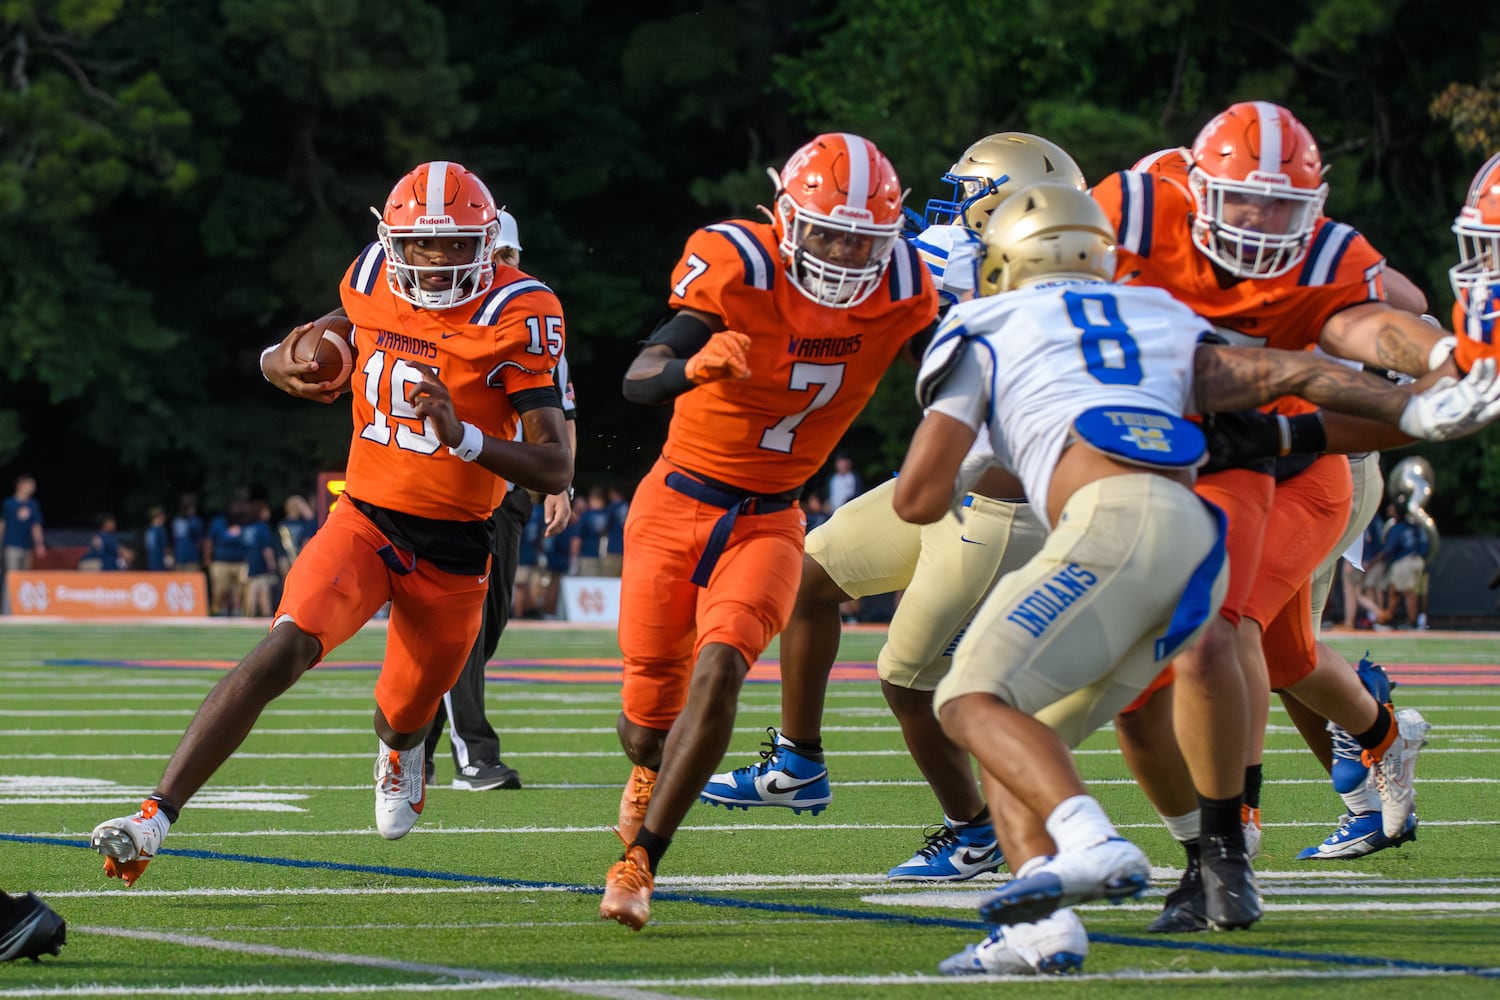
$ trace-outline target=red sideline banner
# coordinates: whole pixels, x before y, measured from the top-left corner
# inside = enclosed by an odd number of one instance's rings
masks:
[[[111,617],[161,617],[202,616],[208,613],[206,580],[203,573],[152,572],[22,571],[8,572],[5,577],[9,611],[13,615],[40,615],[76,618]]]

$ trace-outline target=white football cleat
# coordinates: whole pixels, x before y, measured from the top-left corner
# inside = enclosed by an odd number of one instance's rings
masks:
[[[1084,926],[1071,909],[1061,909],[1039,921],[996,928],[981,943],[966,945],[962,951],[943,960],[938,967],[939,973],[947,975],[1002,974],[1061,974],[1079,971],[1088,953],[1089,943]]]
[[[425,804],[424,760],[424,746],[420,743],[410,749],[399,751],[390,748],[382,740],[374,769],[375,786],[375,818],[378,832],[388,840],[400,839],[413,828]]]
[[[1431,726],[1416,709],[1402,708],[1395,713],[1398,735],[1379,761],[1371,761],[1372,776],[1382,803],[1382,830],[1387,839],[1395,839],[1401,836],[1415,808],[1414,774],[1416,761],[1422,747],[1426,745]]]

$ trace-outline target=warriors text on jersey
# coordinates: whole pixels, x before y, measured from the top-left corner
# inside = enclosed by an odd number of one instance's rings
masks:
[[[933,322],[939,304],[930,279],[909,245],[898,240],[881,286],[861,304],[848,310],[818,305],[791,286],[770,224],[731,220],[694,232],[673,274],[670,304],[673,309],[687,307],[720,317],[728,328],[750,336],[749,379],[709,382],[677,397],[663,456],[668,462],[750,492],[770,494],[795,489],[815,474],[870,396],[904,342]]]
[[[1215,326],[1217,332],[1233,345],[1301,350],[1315,343],[1327,321],[1342,309],[1368,302],[1383,301],[1384,258],[1353,227],[1325,218],[1320,219],[1302,264],[1279,278],[1221,279],[1213,264],[1193,243],[1191,229],[1194,201],[1181,187],[1163,176],[1123,170],[1104,179],[1091,191],[1118,230],[1117,281],[1164,288]],[[1296,409],[1312,409],[1303,402]]]
[[[1038,515],[1042,517],[1052,473],[1068,441],[1075,419],[1088,408],[1113,405],[1145,407],[1178,417],[1191,411],[1195,349],[1208,327],[1201,318],[1161,289],[1092,282],[1051,282],[955,305],[947,314],[923,362],[919,380],[923,392],[938,392],[930,407],[989,435],[998,461],[1018,473]]]
[[[514,268],[497,265],[491,290],[476,302],[441,311],[419,309],[392,294],[386,280],[384,251],[374,242],[350,266],[341,285],[342,304],[353,324],[358,369],[352,381],[354,429],[346,473],[349,494],[383,508],[431,519],[469,521],[485,519],[502,501],[508,483],[484,468],[451,455],[429,421],[418,420],[407,396],[425,367],[435,369],[451,395],[456,415],[494,437],[515,439],[519,421],[509,395],[553,385],[553,370],[564,346],[563,314],[557,298],[545,285]]]

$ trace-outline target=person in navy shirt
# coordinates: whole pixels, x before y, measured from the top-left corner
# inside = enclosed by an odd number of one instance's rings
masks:
[[[170,528],[172,543],[172,565],[177,571],[196,572],[203,568],[202,548],[205,537],[204,521],[197,513],[197,500],[195,495],[188,493],[180,498],[178,511],[171,521]]]
[[[154,572],[172,569],[174,557],[171,548],[171,542],[164,509],[159,506],[150,508],[148,524],[143,534],[145,569]]]

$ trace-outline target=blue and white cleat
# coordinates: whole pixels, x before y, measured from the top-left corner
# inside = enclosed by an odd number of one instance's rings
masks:
[[[998,869],[1004,862],[992,823],[964,826],[956,829],[946,824],[926,831],[927,844],[908,860],[888,871],[888,879],[898,881],[963,881]]]
[[[1344,814],[1340,819],[1338,828],[1321,843],[1304,849],[1297,854],[1297,860],[1347,860],[1361,857],[1415,840],[1418,822],[1415,812],[1409,816],[1401,833],[1394,840],[1384,835],[1381,813],[1373,811],[1357,814]]]
[[[1052,856],[1025,876],[1015,879],[982,902],[979,908],[979,916],[990,924],[1002,925],[1035,922],[1059,909],[1092,900],[1103,899],[1115,902],[1139,896],[1149,885],[1150,864],[1143,852],[1131,842],[1121,837],[1111,837],[1082,850]]]
[[[1059,975],[1079,971],[1088,953],[1089,942],[1084,926],[1071,909],[1061,909],[1037,922],[996,928],[980,943],[966,945],[964,949],[939,963],[938,970],[942,975],[1027,974]]]
[[[709,805],[748,809],[755,806],[785,806],[799,814],[805,810],[817,816],[831,801],[831,790],[826,766],[797,753],[791,742],[769,727],[770,741],[761,744],[769,749],[761,751],[762,762],[712,776],[698,798]]]

